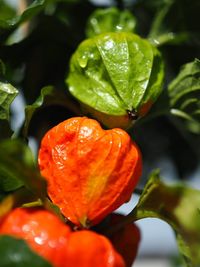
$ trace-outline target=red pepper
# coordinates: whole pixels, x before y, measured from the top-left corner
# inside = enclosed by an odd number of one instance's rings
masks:
[[[140,231],[136,224],[132,223],[130,223],[125,225],[116,231],[115,230],[109,238],[112,243],[114,247],[122,256],[125,261],[126,265],[126,267],[130,267],[132,266],[137,254],[141,236]],[[110,217],[110,221],[108,227],[112,228],[111,229],[121,222],[124,217],[123,215],[117,214],[111,214]]]

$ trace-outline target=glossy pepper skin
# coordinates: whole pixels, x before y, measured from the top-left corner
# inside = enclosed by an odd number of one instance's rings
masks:
[[[68,238],[71,231],[69,227],[60,221],[60,219],[55,215],[46,210],[42,209],[30,208],[16,208],[7,215],[2,219],[0,219],[0,234],[10,235],[19,238],[24,239],[31,248],[37,253],[53,264],[54,267],[65,267],[67,262],[66,257],[66,250],[68,243]]]
[[[88,230],[72,232],[68,226],[61,222],[57,216],[43,209],[31,208],[16,208],[7,215],[0,219],[0,234],[10,235],[19,238],[24,239],[31,248],[38,254],[46,259],[55,267],[89,267],[93,266],[98,267],[125,267],[125,264],[121,256],[116,252],[111,243],[107,238],[94,232]]]
[[[114,249],[112,245],[107,238],[94,232],[87,230],[82,230],[73,233],[70,237],[68,241],[68,250],[67,256],[68,262],[67,267],[92,267],[90,266],[99,267],[125,267],[125,264],[122,258]]]
[[[133,223],[129,223],[124,226],[116,231],[111,234],[113,235],[109,236],[109,238],[112,243],[114,247],[120,254],[123,258],[126,264],[126,267],[131,267],[137,255],[139,245],[141,237],[140,230],[137,226],[137,225]],[[111,214],[110,217],[110,221],[108,227],[111,228],[120,223],[124,216],[120,214]]]
[[[53,203],[59,206],[62,212],[70,221],[79,226],[90,226],[99,223],[102,219],[129,199],[136,185],[141,174],[142,164],[141,155],[137,146],[126,132],[117,128],[109,130],[104,130],[97,121],[86,117],[75,117],[67,120],[50,129],[43,138],[41,144],[39,152],[39,166],[42,174],[48,182],[48,193]]]

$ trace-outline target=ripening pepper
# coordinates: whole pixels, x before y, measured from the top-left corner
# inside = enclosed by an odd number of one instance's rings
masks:
[[[136,224],[132,223],[130,223],[125,225],[116,231],[113,232],[109,237],[109,238],[113,245],[116,250],[117,251],[121,254],[126,264],[126,267],[131,267],[137,255],[139,245],[141,237],[140,231]],[[110,215],[110,219],[108,227],[112,228],[116,226],[115,225],[119,224],[124,217],[124,215],[118,214],[114,214],[114,213]]]
[[[141,174],[142,165],[140,152],[137,146],[126,132],[117,128],[109,130],[104,130],[97,121],[86,117],[75,117],[62,122],[48,131],[43,138],[40,147],[38,160],[41,173],[46,179],[48,183],[48,194],[53,203],[59,207],[61,211],[70,221],[79,226],[87,227],[98,223],[106,216],[125,202],[128,201],[136,185]]]
[[[94,232],[87,230],[75,232],[72,232],[68,226],[61,222],[57,216],[44,209],[32,208],[16,208],[4,217],[0,219],[0,235],[8,235],[19,238],[24,239],[27,243],[35,252],[49,261],[53,267],[89,267],[93,266],[98,267],[125,267],[125,264],[121,256],[116,252],[111,243],[107,238]]]
[[[88,230],[82,230],[72,233],[70,236],[68,242],[67,258],[68,262],[67,267],[89,267],[93,266],[98,267],[125,267],[125,264],[121,256],[116,252],[111,243],[105,236],[96,233]]]
[[[25,240],[30,247],[37,253],[53,264],[54,267],[65,267],[66,261],[66,249],[68,242],[68,238],[71,231],[69,227],[62,222],[60,220],[57,216],[47,210],[35,208],[16,208],[0,220],[0,234],[10,235],[14,237],[20,238]]]

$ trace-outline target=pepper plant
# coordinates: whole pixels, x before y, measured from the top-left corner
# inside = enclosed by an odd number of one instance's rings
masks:
[[[200,4],[198,0],[158,0],[114,1],[105,5],[97,5],[96,1],[82,0],[54,0],[17,1],[17,8],[11,7],[5,0],[0,0],[0,231],[0,250],[1,266],[91,266],[98,266],[100,259],[105,266],[132,266],[139,246],[140,231],[134,222],[147,218],[158,218],[168,223],[174,232],[183,266],[190,267],[200,266],[200,190],[189,185],[191,174],[198,170],[200,155],[200,77],[199,20]],[[126,216],[114,214],[115,210],[130,199],[131,194],[139,194],[139,201]],[[159,164],[162,159],[170,161],[177,175],[170,178],[174,182],[169,184],[163,175]],[[44,245],[44,232],[54,242],[56,254],[54,258],[48,245]],[[25,106],[21,108],[23,114],[17,113],[15,102],[20,95],[24,100]],[[60,227],[48,227],[51,221],[48,217],[53,217]],[[46,214],[39,220],[34,216],[35,212]],[[33,229],[30,220],[34,220],[38,226],[37,231]],[[14,123],[20,115],[24,118],[22,123]],[[60,237],[62,228],[67,234]],[[35,238],[29,234],[38,231]],[[34,150],[30,140],[34,140]]]

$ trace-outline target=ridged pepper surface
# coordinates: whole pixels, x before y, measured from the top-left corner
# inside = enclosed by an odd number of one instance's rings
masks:
[[[62,122],[48,131],[43,138],[41,144],[39,152],[39,166],[42,174],[46,179],[48,183],[48,194],[53,203],[60,207],[62,212],[70,221],[79,226],[87,227],[99,223],[102,219],[129,199],[136,185],[141,174],[142,165],[140,152],[137,146],[125,131],[117,128],[109,130],[104,130],[97,121],[86,117],[75,117]]]

